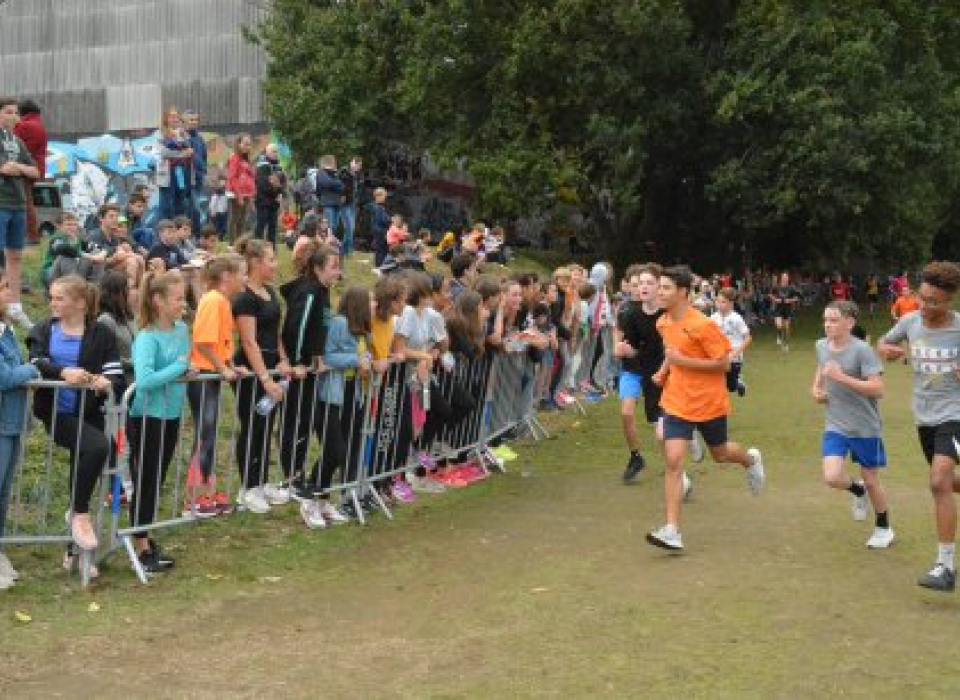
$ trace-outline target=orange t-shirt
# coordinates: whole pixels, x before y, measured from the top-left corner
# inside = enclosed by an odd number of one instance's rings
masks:
[[[891,307],[891,313],[898,319],[909,313],[920,310],[919,301],[915,295],[908,296],[899,296]]]
[[[727,415],[730,409],[725,377],[725,373],[721,371],[708,371],[686,367],[670,366],[661,397],[661,406],[666,413],[691,422],[702,422]],[[656,323],[666,348],[672,348],[690,358],[716,360],[726,357],[731,350],[731,344],[717,325],[696,309],[689,307],[681,319],[675,322],[667,312]]]
[[[189,360],[191,366],[203,370],[212,371],[216,369],[197,348],[198,343],[214,345],[219,359],[225,363],[232,359],[235,349],[234,339],[235,323],[229,300],[218,290],[214,289],[203,294],[198,306],[193,326],[191,350]]]

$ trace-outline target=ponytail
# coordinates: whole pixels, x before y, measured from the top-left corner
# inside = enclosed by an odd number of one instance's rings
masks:
[[[151,271],[146,273],[142,283],[140,301],[140,324],[143,329],[157,324],[159,317],[154,301],[155,297],[159,295],[166,298],[171,287],[184,284],[184,280],[179,271],[171,270],[172,271],[159,272]]]

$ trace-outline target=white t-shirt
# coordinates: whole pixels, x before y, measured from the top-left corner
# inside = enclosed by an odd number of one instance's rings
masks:
[[[721,330],[732,346],[733,352],[731,359],[738,362],[743,360],[743,356],[741,350],[746,339],[750,334],[750,329],[740,314],[735,311],[732,311],[725,316],[719,312],[712,314],[711,319]]]

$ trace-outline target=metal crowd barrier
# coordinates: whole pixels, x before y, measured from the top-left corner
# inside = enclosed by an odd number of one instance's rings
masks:
[[[178,417],[162,421],[128,415],[137,387],[132,384],[118,402],[109,396],[101,423],[110,450],[89,508],[100,544],[96,552],[77,551],[82,584],[88,584],[92,565],[117,550],[124,550],[141,582],[148,581],[135,550],[133,539],[157,530],[186,526],[234,509],[236,492],[245,487],[300,481],[312,486],[335,458],[335,477],[324,489],[313,488],[313,497],[339,494],[341,502],[352,502],[359,523],[365,522],[360,498],[369,495],[389,518],[391,509],[379,493],[378,484],[411,470],[420,451],[436,459],[475,458],[484,470],[504,467],[490,452],[490,444],[519,431],[538,439],[548,435],[535,413],[553,368],[548,362],[534,363],[526,351],[492,352],[434,371],[427,391],[414,377],[414,371],[404,363],[391,364],[387,371],[348,376],[342,371],[327,370],[292,381],[281,402],[264,417],[251,408],[264,395],[261,383],[251,375],[227,385],[217,373],[182,377],[188,396]],[[51,436],[60,417],[54,415],[49,431],[31,418],[28,401],[5,535],[0,541],[4,545],[73,544],[67,519],[76,489],[66,449],[56,447]],[[333,380],[353,385],[339,406],[322,400],[320,387]],[[63,382],[33,381],[29,390],[53,389],[55,401],[63,389],[76,389]],[[170,385],[143,395],[166,410]],[[341,428],[345,454],[326,453],[335,444],[326,430]],[[80,389],[81,416],[90,390]],[[219,500],[205,498],[207,492],[230,494]],[[272,448],[275,439],[280,443],[278,456]],[[427,422],[418,424],[425,408]],[[451,409],[440,417],[440,406]],[[78,452],[79,434],[72,451]]]

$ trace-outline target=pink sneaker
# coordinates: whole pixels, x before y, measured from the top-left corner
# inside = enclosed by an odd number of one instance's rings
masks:
[[[393,485],[393,492],[395,497],[402,503],[412,503],[416,500],[411,485],[402,478],[395,478]]]
[[[425,451],[420,451],[417,455],[417,461],[420,467],[422,467],[428,471],[434,471],[437,467],[435,460]]]

